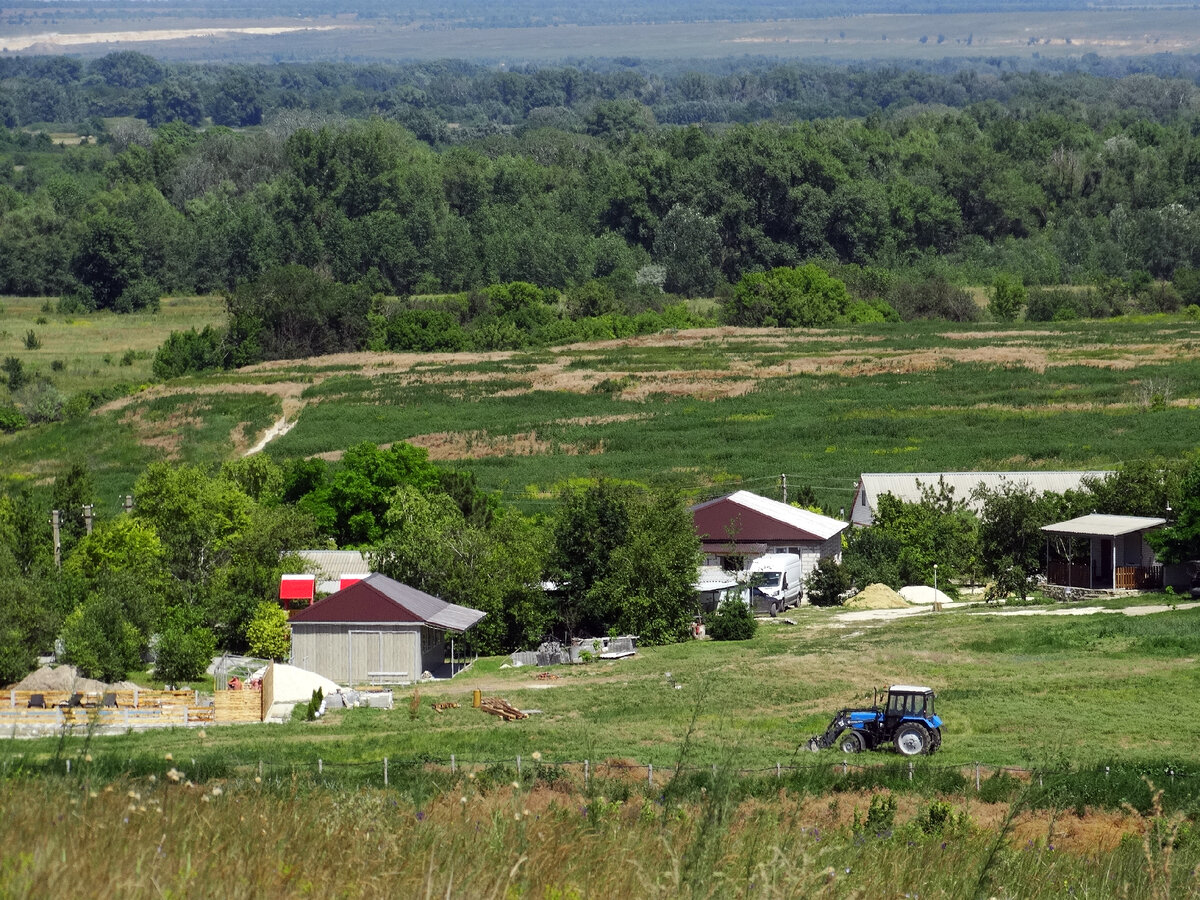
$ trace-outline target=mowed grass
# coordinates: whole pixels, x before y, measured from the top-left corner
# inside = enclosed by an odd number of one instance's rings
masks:
[[[374,778],[385,755],[394,761],[456,758],[460,764],[514,764],[538,751],[546,765],[627,760],[665,772],[682,762],[704,768],[716,763],[745,773],[842,761],[836,750],[814,755],[803,747],[844,706],[870,705],[873,690],[894,683],[926,684],[939,692],[938,711],[945,721],[943,749],[917,767],[1011,766],[1025,768],[1128,766],[1153,773],[1172,768],[1181,775],[1176,789],[1200,800],[1200,760],[1191,723],[1200,715],[1200,608],[1131,617],[1112,612],[1090,616],[1006,616],[987,610],[953,610],[888,621],[840,622],[836,611],[806,608],[789,614],[798,624],[764,624],[751,642],[696,642],[641,650],[634,659],[555,667],[556,680],[538,680],[536,668],[502,668],[505,658],[482,659],[452,681],[397,688],[395,710],[336,710],[318,722],[208,728],[203,739],[193,730],[171,730],[92,739],[90,754],[111,762],[108,772],[141,771],[136,759],[206,758],[219,766],[266,764],[314,773],[318,757],[328,766],[366,764]],[[537,713],[520,722],[506,723],[470,707],[475,688]],[[22,742],[20,749],[30,761],[57,752],[55,740]],[[900,759],[889,751],[851,759],[855,764],[896,764]],[[431,702],[458,701],[462,707],[437,713]]]

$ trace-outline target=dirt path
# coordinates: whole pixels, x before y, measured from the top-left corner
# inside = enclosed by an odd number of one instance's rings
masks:
[[[1172,609],[1185,610],[1200,607],[1200,602],[1186,602],[1172,605],[1159,604],[1112,609],[1094,606],[1066,607],[1018,607],[1009,609],[1001,607],[988,610],[988,614],[1006,616],[1077,616],[1110,613],[1117,613],[1129,616],[1140,616],[1168,611]],[[834,621],[842,625],[871,621],[893,620],[933,612],[930,606],[915,606],[910,608],[854,611],[835,614]],[[941,604],[943,609],[966,608],[975,604],[958,602]]]

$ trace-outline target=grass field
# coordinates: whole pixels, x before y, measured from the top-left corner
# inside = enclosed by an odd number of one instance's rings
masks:
[[[658,897],[1195,897],[1199,858],[1200,762],[1190,725],[1200,713],[1200,609],[1137,616],[1007,617],[988,609],[958,609],[891,622],[840,624],[831,610],[803,609],[793,625],[764,626],[750,643],[703,642],[645,650],[632,660],[557,668],[548,683],[527,669],[500,669],[501,659],[481,660],[452,682],[399,690],[397,709],[333,711],[320,721],[3,743],[0,749],[0,842],[11,849],[0,863],[3,896],[323,896]],[[852,757],[796,749],[842,705],[869,702],[872,686],[902,680],[935,686],[946,735],[942,752],[909,768],[891,752]],[[542,712],[507,724],[469,708],[475,688]],[[430,703],[455,700],[463,706],[436,713]]]
[[[912,471],[1106,468],[1136,458],[1176,456],[1200,446],[1200,324],[1177,315],[1046,325],[907,323],[820,331],[709,329],[531,351],[461,354],[356,354],[274,363],[156,386],[101,408],[82,422],[67,422],[0,437],[9,479],[46,479],[84,452],[96,471],[104,503],[126,492],[146,462],[157,457],[210,463],[244,451],[271,424],[284,416],[296,426],[267,447],[278,458],[319,455],[332,460],[353,443],[411,441],[426,447],[437,461],[474,470],[483,484],[529,512],[541,509],[565,483],[602,474],[676,487],[695,498],[738,486],[769,492],[782,471],[796,484],[810,484],[827,510],[849,505],[855,480],[863,471]],[[208,322],[220,315],[211,302],[181,301],[148,320],[89,319],[88,332],[111,329],[102,354],[56,317],[41,327],[42,350],[12,351],[44,368],[52,359],[65,359],[66,385],[143,375],[147,360],[118,365],[125,348],[147,353],[171,327]],[[37,310],[5,301],[6,342],[15,343]]]

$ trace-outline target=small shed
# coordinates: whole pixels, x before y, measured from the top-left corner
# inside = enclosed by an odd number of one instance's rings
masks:
[[[447,602],[375,572],[291,615],[292,664],[321,675],[340,684],[385,684],[414,682],[426,671],[443,678],[455,673],[454,636],[463,633],[484,618],[485,612]]]
[[[1106,590],[1141,590],[1161,588],[1163,584],[1163,570],[1145,538],[1147,533],[1166,524],[1163,518],[1091,514],[1042,527],[1047,539],[1047,578],[1050,583],[1062,586]]]

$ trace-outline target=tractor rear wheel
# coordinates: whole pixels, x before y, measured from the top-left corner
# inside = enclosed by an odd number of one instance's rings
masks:
[[[865,743],[861,734],[852,730],[840,739],[839,746],[843,753],[850,754],[855,754],[865,751]]]
[[[894,740],[895,747],[901,755],[910,757],[928,753],[931,742],[929,733],[925,727],[915,722],[909,722],[901,725],[895,733]]]

